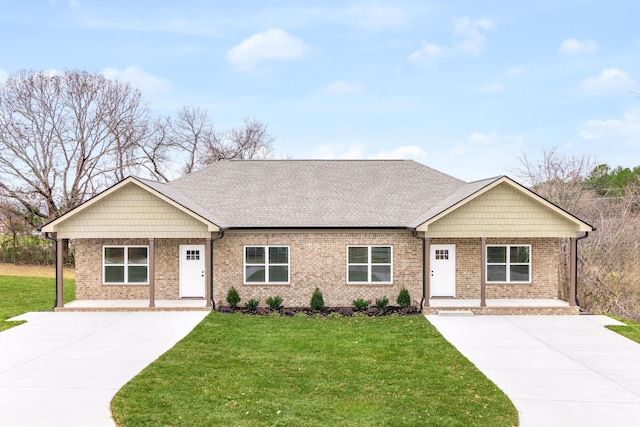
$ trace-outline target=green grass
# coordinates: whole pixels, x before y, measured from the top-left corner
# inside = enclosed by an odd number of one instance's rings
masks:
[[[48,310],[53,307],[55,300],[55,279],[35,277],[11,276],[0,276],[0,331],[13,327],[24,322],[7,322],[6,319],[31,311],[39,311]],[[64,280],[64,296],[65,302],[72,301],[75,297],[75,280]]]
[[[612,315],[611,317],[615,319],[624,323],[624,326],[620,325],[608,325],[607,328],[611,329],[619,334],[624,336],[639,343],[640,343],[640,323],[639,323]]]
[[[226,315],[213,312],[185,338],[120,390],[112,402],[113,415],[119,426],[328,426],[427,425],[450,426],[513,426],[518,424],[517,410],[504,394],[446,341],[424,317],[322,318]]]

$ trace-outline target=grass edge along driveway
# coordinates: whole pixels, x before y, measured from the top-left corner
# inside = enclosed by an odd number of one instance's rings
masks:
[[[513,426],[518,424],[517,410],[507,397],[437,332],[424,316],[390,317],[321,318],[230,315],[212,312],[185,338],[121,389],[112,401],[112,410],[118,426],[194,425],[275,426],[366,425]]]

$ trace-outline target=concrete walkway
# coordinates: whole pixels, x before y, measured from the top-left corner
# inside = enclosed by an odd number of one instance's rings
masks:
[[[429,315],[428,319],[451,343],[507,394],[519,411],[521,426],[569,427],[574,426],[589,427],[640,426],[640,345],[605,328],[604,324],[620,324],[606,316],[469,316],[463,317]]]
[[[193,329],[209,313],[205,311],[190,312],[112,312],[86,313],[62,312],[30,313],[17,317],[29,322],[0,333],[0,426],[114,426],[109,404],[116,392],[145,367],[169,349]]]

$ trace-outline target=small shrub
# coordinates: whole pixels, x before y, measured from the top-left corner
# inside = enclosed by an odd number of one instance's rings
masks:
[[[408,307],[411,303],[411,299],[408,290],[404,287],[403,286],[397,298],[397,302],[398,306],[403,307]]]
[[[251,299],[245,303],[245,308],[248,310],[252,311],[256,310],[259,304],[259,300],[255,299]]]
[[[387,307],[389,303],[389,299],[385,296],[383,298],[375,300],[375,306],[380,309],[383,309]]]
[[[331,312],[328,317],[331,318],[341,318],[343,317],[341,313],[339,312]]]
[[[324,309],[325,307],[322,292],[316,287],[314,292],[313,293],[311,298],[310,307],[314,310],[319,311]]]
[[[352,303],[354,310],[359,311],[363,311],[367,309],[369,305],[368,301],[361,298],[358,299],[353,301]]]
[[[233,287],[231,287],[228,292],[227,295],[226,299],[228,303],[231,308],[236,309],[241,299],[237,290]]]
[[[270,309],[275,310],[279,310],[282,306],[283,298],[279,296],[272,296],[274,297],[269,297],[266,302]]]
[[[299,311],[295,313],[294,317],[299,318],[308,317],[306,313],[303,311]]]

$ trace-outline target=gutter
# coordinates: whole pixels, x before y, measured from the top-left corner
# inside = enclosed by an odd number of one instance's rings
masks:
[[[578,299],[578,276],[577,272],[578,268],[578,241],[586,238],[589,236],[589,232],[587,230],[584,235],[576,238],[575,241],[576,241],[575,256],[576,270],[576,274],[575,281],[576,279],[575,288],[575,300],[578,307],[580,307],[580,303]],[[597,229],[593,228],[593,232]]]
[[[422,286],[422,296],[420,301],[420,305],[419,312],[422,313],[424,305],[426,298],[426,271],[425,273],[426,265],[426,237],[419,236],[415,228],[412,231],[412,236],[421,240],[422,240],[422,267],[423,271]]]
[[[213,293],[214,272],[213,268],[214,250],[214,242],[223,238],[225,230],[220,228],[220,235],[215,238],[210,240],[210,250],[211,256],[209,268],[210,273],[209,277],[209,281],[210,299],[212,310],[215,310],[215,303]]]
[[[58,241],[56,237],[52,237],[48,231],[44,233],[46,239],[54,242],[55,257],[54,262],[56,272],[55,274],[56,278],[55,283],[55,298],[54,303],[51,310],[57,308],[58,296],[58,288],[57,284],[59,275],[57,257],[58,259],[58,246],[57,241]],[[39,228],[38,231],[42,231]]]

